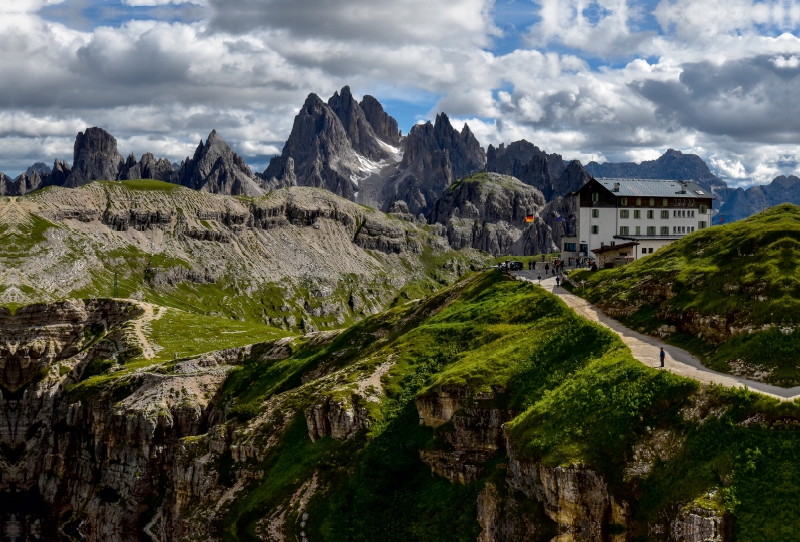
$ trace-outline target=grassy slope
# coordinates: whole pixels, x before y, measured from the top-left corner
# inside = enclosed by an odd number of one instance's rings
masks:
[[[175,286],[153,286],[148,280],[148,268],[164,270],[177,267],[192,269],[193,263],[185,259],[148,253],[131,243],[123,247],[109,250],[104,246],[93,246],[89,252],[94,252],[104,265],[91,275],[91,280],[84,286],[68,293],[71,298],[105,297],[136,298],[159,305],[210,316],[220,316],[253,322],[264,322],[266,317],[294,316],[298,323],[304,317],[319,327],[338,328],[352,324],[358,319],[349,314],[310,317],[291,304],[289,312],[281,310],[287,299],[305,300],[310,312],[327,301],[309,291],[310,286],[299,280],[285,280],[253,287],[249,282],[223,275],[214,284],[201,284],[185,281]],[[426,241],[419,261],[414,258],[401,261],[409,279],[400,289],[393,303],[402,303],[410,299],[418,299],[452,282],[458,269],[462,273],[474,263],[475,255],[450,251],[433,251]],[[46,240],[45,233],[48,229],[64,230],[67,235],[68,254],[61,257],[76,262],[86,257],[88,242],[78,233],[61,224],[55,224],[30,213],[20,233],[5,234],[0,230],[0,246],[8,248],[4,258],[13,258],[11,265],[23,264],[25,256]],[[154,180],[117,181],[98,181],[110,200],[134,197],[137,192],[153,192],[174,193],[187,190],[194,197],[194,192],[178,185]],[[361,278],[351,275],[340,276],[336,290],[329,294],[330,299],[348,299],[350,292],[358,289],[379,291],[387,289],[388,274],[379,274],[374,281],[367,283]],[[433,236],[428,226],[419,226],[418,239],[423,240]],[[374,257],[379,261],[384,254],[373,252]],[[200,258],[196,263],[202,268],[204,263]],[[367,214],[379,212],[369,209]],[[239,200],[251,200],[240,196]]]
[[[671,340],[700,356],[708,366],[721,371],[732,372],[731,361],[747,376],[757,376],[759,371],[768,375],[762,379],[771,383],[788,387],[800,384],[800,370],[796,354],[800,349],[800,332],[785,333],[800,326],[800,275],[797,270],[800,265],[800,208],[787,203],[736,223],[699,231],[650,256],[623,268],[579,273],[573,277],[587,282],[579,294],[604,307],[637,309],[620,320],[645,332],[651,332],[662,323],[653,317],[658,315],[668,323],[681,324],[683,315],[690,313],[721,317],[724,327],[752,328],[753,332],[736,335],[720,343],[712,338],[701,338],[684,333],[675,334]],[[674,296],[667,298],[662,290],[668,284]]]
[[[652,521],[668,504],[697,502],[732,511],[740,540],[767,540],[786,521],[800,521],[794,506],[800,485],[800,469],[787,462],[800,443],[795,429],[800,410],[795,404],[783,405],[748,392],[713,389],[700,392],[697,383],[640,365],[614,334],[577,316],[555,297],[534,286],[503,280],[499,273],[482,273],[434,295],[419,304],[399,307],[359,324],[322,349],[301,348],[295,356],[282,362],[281,378],[269,370],[275,361],[245,366],[228,381],[226,400],[238,397],[263,400],[281,391],[296,390],[295,407],[302,410],[315,397],[303,395],[299,376],[327,359],[342,367],[364,364],[370,367],[394,354],[397,363],[384,380],[389,394],[373,412],[379,421],[365,434],[344,443],[325,438],[312,445],[305,432],[305,423],[300,413],[266,462],[250,466],[266,473],[233,506],[224,524],[228,540],[251,540],[257,519],[292,493],[316,471],[324,488],[309,504],[310,522],[305,528],[310,537],[329,540],[474,540],[478,533],[475,499],[487,479],[503,476],[500,457],[490,464],[484,479],[464,487],[433,476],[418,458],[420,448],[442,446],[438,432],[419,425],[413,398],[439,384],[463,384],[478,389],[494,384],[506,386],[510,393],[499,401],[521,412],[509,425],[510,437],[518,456],[549,465],[586,464],[603,474],[617,494],[629,498],[637,521]],[[623,467],[633,445],[658,429],[671,431],[685,443],[675,458],[657,462],[650,475],[632,482],[623,479]],[[703,393],[697,417],[686,417],[682,409],[698,402],[698,393]],[[766,421],[762,424],[741,424],[757,412]],[[384,341],[374,341],[377,330],[389,332]]]

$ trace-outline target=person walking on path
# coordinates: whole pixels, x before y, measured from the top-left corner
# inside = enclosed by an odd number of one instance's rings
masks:
[[[662,369],[665,365],[665,362],[666,354],[663,347],[661,347],[660,352],[660,366]]]
[[[548,274],[550,269],[550,266],[548,262],[545,266],[545,274]]]
[[[556,286],[559,287],[561,282],[561,280],[559,276],[557,276],[556,279]]]
[[[541,273],[539,273],[538,278],[539,283],[541,286],[541,279],[542,281]]]

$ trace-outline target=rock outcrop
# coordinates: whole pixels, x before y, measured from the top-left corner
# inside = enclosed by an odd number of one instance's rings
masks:
[[[386,148],[382,146],[372,126],[361,107],[352,95],[349,86],[344,86],[340,95],[337,91],[328,101],[328,105],[340,120],[352,148],[358,153],[373,161],[380,161],[389,157],[389,153]]]
[[[342,197],[353,200],[358,187],[354,181],[361,169],[361,164],[357,153],[352,147],[345,129],[336,113],[315,94],[310,94],[295,120],[292,131],[280,155],[273,158],[261,177],[273,185],[279,185],[278,180],[287,178],[287,169],[292,168],[297,185],[324,188]]]
[[[388,180],[383,192],[385,201],[392,203],[399,200],[406,201],[412,214],[428,214],[432,209],[437,199],[455,182],[485,168],[486,164],[485,152],[466,124],[460,133],[453,128],[446,114],[442,113],[436,116],[434,125],[429,122],[414,126],[405,141],[405,150],[402,161],[399,166],[400,171]]]
[[[124,164],[124,160],[117,150],[117,141],[113,136],[101,128],[93,127],[79,133],[74,144],[73,163],[70,174],[63,185],[72,188],[84,185],[95,180],[116,180]]]
[[[485,251],[493,255],[509,254],[530,255],[549,252],[555,249],[555,241],[550,228],[542,219],[541,212],[546,203],[542,193],[512,177],[491,173],[480,173],[458,182],[448,189],[436,202],[428,218],[429,223],[439,223],[446,226],[446,235],[451,246],[457,249],[470,247]],[[535,215],[535,220],[531,224],[526,221],[527,215]]]
[[[232,151],[230,147],[213,129],[205,143],[200,142],[192,158],[187,158],[183,161],[179,170],[172,174],[171,181],[195,189],[217,194],[258,196],[264,193],[264,189],[260,186],[258,178],[254,175],[241,157]],[[156,172],[162,171],[168,166],[165,162],[149,160],[143,167],[151,167]]]
[[[778,176],[770,184],[753,186],[747,189],[739,188],[729,191],[726,195],[726,202],[719,208],[719,212],[714,218],[715,223],[728,223],[740,220],[771,207],[787,202],[796,205],[800,204],[800,178],[793,176]]]
[[[526,140],[521,140],[505,146],[502,142],[496,149],[492,144],[487,150],[487,163],[485,170],[515,177],[525,183],[538,189],[549,199],[554,191],[555,180],[559,178],[567,167],[561,155],[555,154],[548,154]]]
[[[149,152],[142,155],[141,159],[137,162],[133,154],[129,155],[119,175],[119,180],[152,179],[166,181],[170,181],[175,172],[171,163],[166,158],[156,159],[153,154]]]
[[[40,175],[49,175],[52,171],[50,167],[43,162],[37,162],[26,169],[26,173],[31,176],[34,172]]]
[[[365,408],[359,404],[357,397],[332,397],[325,394],[317,400],[314,405],[308,408],[305,413],[309,436],[313,442],[328,435],[335,439],[342,440],[353,437],[360,430],[369,427],[372,422]]]
[[[373,97],[369,95],[365,95],[360,104],[366,118],[372,127],[376,136],[386,143],[398,148],[401,144],[402,135],[400,131],[396,120],[385,112],[381,104]]]

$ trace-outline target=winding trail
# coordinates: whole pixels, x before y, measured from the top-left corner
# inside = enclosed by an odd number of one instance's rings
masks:
[[[541,286],[559,297],[578,314],[607,327],[619,335],[631,351],[635,359],[646,365],[657,368],[660,366],[659,356],[660,348],[664,347],[666,354],[665,369],[676,374],[690,378],[706,384],[714,383],[729,387],[744,387],[783,400],[793,400],[800,397],[800,386],[784,388],[714,371],[706,367],[695,357],[687,351],[663,342],[657,338],[636,332],[607,316],[599,309],[587,301],[556,285],[555,276],[542,280]],[[514,274],[517,279],[538,284],[538,271],[521,271]]]
[[[161,317],[166,309],[160,308],[158,315],[154,315],[154,306],[150,303],[135,301],[144,311],[143,315],[133,321],[133,328],[134,334],[142,349],[142,354],[145,359],[153,359],[155,356],[155,351],[144,333],[144,326]]]

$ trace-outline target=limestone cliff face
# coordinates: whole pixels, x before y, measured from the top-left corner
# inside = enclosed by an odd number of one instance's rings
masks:
[[[262,195],[265,191],[260,185],[258,179],[244,162],[213,129],[205,143],[201,141],[191,159],[187,157],[181,165],[180,169],[171,175],[171,181],[191,188],[217,194],[257,196]],[[166,164],[149,160],[145,163],[143,156],[143,161],[139,166],[139,172],[133,166],[134,174],[141,175],[143,170],[150,170],[157,174],[166,174]]]
[[[73,163],[69,177],[65,181],[64,186],[75,187],[83,185],[95,180],[116,180],[124,162],[117,149],[117,141],[113,136],[101,128],[94,127],[78,134],[74,146]]]
[[[552,251],[556,247],[551,228],[543,219],[542,212],[546,204],[542,193],[512,177],[491,173],[481,173],[458,182],[441,196],[428,217],[429,222],[444,224],[447,229],[447,237],[452,248],[472,247],[496,256],[504,254],[529,255]],[[529,213],[537,217],[534,223],[526,223],[526,217]]]
[[[273,158],[261,177],[266,180],[286,178],[290,158],[292,162],[291,169],[298,185],[325,188],[340,196],[353,200],[358,187],[352,179],[361,169],[359,159],[348,138],[348,134],[336,112],[315,94],[311,94],[296,117],[291,133],[284,147],[281,155]],[[366,136],[371,129],[362,125],[363,133],[359,131],[358,125],[359,115],[352,115],[354,125],[350,126],[354,137]],[[345,104],[339,104],[340,98],[335,103],[343,109]]]
[[[365,95],[360,104],[366,118],[372,127],[376,135],[383,141],[390,145],[396,147],[400,146],[402,137],[396,120],[385,112],[382,106],[374,96]]]
[[[360,105],[352,95],[349,86],[344,86],[340,95],[338,91],[329,99],[328,104],[340,120],[350,143],[353,149],[360,154],[374,161],[384,160],[390,156],[387,149],[381,145],[378,137]]]
[[[148,179],[152,179],[166,181],[170,181],[174,174],[174,169],[171,163],[166,158],[156,159],[153,154],[148,152],[142,155],[141,159],[137,162],[133,153],[129,156],[119,174],[119,180]]]
[[[308,428],[309,437],[314,441],[329,435],[334,439],[341,440],[352,437],[361,429],[369,427],[371,421],[365,408],[358,404],[356,397],[334,397],[323,395],[310,407],[304,412]]]
[[[434,124],[429,123],[414,126],[405,141],[405,150],[399,172],[386,182],[383,192],[384,201],[391,203],[401,200],[406,202],[412,214],[428,214],[441,194],[456,181],[484,169],[486,162],[485,152],[467,125],[459,132],[453,128],[447,115],[443,113],[437,116]]]
[[[503,425],[518,414],[498,406],[508,391],[495,386],[492,391],[478,393],[469,387],[458,385],[441,385],[415,399],[420,423],[437,429],[437,433],[447,445],[447,449],[430,449],[420,451],[420,459],[430,466],[433,474],[447,478],[450,482],[466,484],[478,480],[486,473],[486,462],[500,454],[507,454],[508,462],[503,465],[506,473],[502,480],[490,479],[479,496],[477,504],[478,521],[482,527],[479,542],[521,541],[537,539],[545,532],[561,533],[557,540],[592,542],[626,542],[643,530],[660,540],[679,542],[727,541],[724,518],[715,512],[696,506],[685,507],[678,503],[663,511],[659,521],[645,526],[637,525],[631,516],[631,507],[628,501],[615,495],[604,478],[594,470],[582,465],[552,467],[520,458]],[[541,505],[541,515],[534,512]]]

